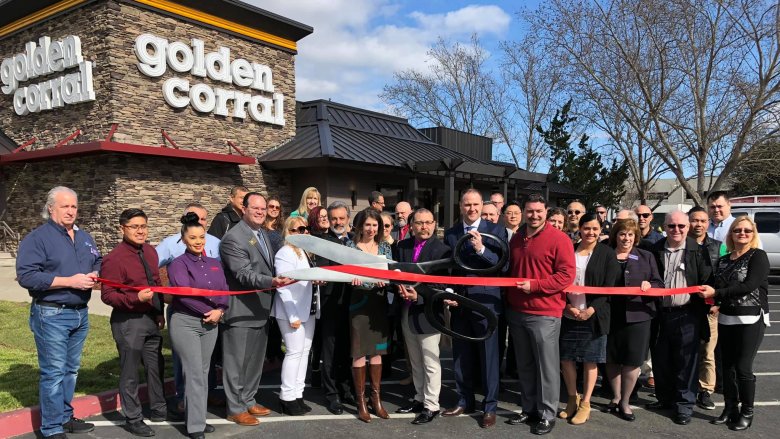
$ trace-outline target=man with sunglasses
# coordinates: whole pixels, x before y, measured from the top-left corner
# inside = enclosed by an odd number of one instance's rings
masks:
[[[596,203],[594,207],[602,225],[602,229],[601,233],[600,240],[608,239],[612,224],[607,218],[607,208],[601,204]]]
[[[638,217],[638,224],[641,235],[639,238],[640,242],[638,246],[643,249],[650,250],[653,245],[664,238],[664,235],[653,229],[652,222],[654,218],[652,211],[647,205],[639,205],[634,210]]]
[[[576,200],[567,205],[567,234],[573,243],[579,242],[580,238],[579,233],[579,220],[586,212],[585,205]]]
[[[651,341],[651,349],[654,367],[655,391],[658,401],[648,404],[647,409],[669,409],[675,410],[674,423],[687,426],[690,422],[696,400],[698,385],[695,374],[698,366],[698,350],[701,339],[709,339],[709,326],[706,319],[709,307],[698,295],[678,294],[662,298],[654,326],[657,334]],[[705,285],[709,282],[712,273],[710,261],[706,251],[700,247],[696,240],[687,236],[690,225],[688,215],[676,209],[665,216],[664,227],[668,236],[653,245],[652,249],[666,288],[680,288]]]

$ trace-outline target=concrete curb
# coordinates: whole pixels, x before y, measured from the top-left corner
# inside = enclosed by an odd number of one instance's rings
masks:
[[[0,438],[9,438],[34,432],[40,428],[41,423],[40,410],[38,405],[0,414]],[[85,418],[119,410],[121,406],[118,388],[92,395],[86,395],[74,398],[71,403],[74,410],[74,416],[78,418]],[[139,397],[143,403],[148,401],[147,385],[144,384],[139,387]],[[165,381],[165,395],[172,395],[174,391],[173,379]]]

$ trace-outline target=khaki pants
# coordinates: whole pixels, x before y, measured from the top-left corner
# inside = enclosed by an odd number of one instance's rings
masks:
[[[700,360],[699,367],[699,391],[706,391],[711,394],[714,393],[716,382],[716,373],[715,350],[718,339],[718,314],[708,314],[708,321],[710,329],[710,338],[708,342],[702,342],[700,346],[699,353]]]

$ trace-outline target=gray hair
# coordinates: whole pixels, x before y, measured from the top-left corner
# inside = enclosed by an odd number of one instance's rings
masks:
[[[681,215],[685,217],[686,221],[688,221],[688,215],[681,210],[677,209],[676,209],[669,212],[665,215],[664,224],[668,224],[670,222],[673,215],[677,214]]]
[[[345,202],[336,200],[338,201],[336,201],[332,202],[327,208],[328,214],[330,217],[330,213],[334,210],[341,208],[345,209],[347,213],[347,215],[348,219],[351,215],[351,211],[349,207]]]
[[[627,219],[631,219],[635,221],[636,222],[638,222],[638,218],[639,218],[635,211],[630,209],[621,209],[615,217],[615,219],[616,219],[621,216],[624,212],[627,217]]]
[[[67,187],[63,186],[56,186],[50,190],[47,194],[47,199],[42,211],[41,215],[43,219],[48,220],[50,217],[49,209],[55,204],[55,198],[57,194],[62,193],[66,193],[73,196],[78,202],[78,197],[75,191]]]

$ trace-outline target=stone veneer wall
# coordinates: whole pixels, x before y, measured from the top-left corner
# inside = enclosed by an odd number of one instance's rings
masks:
[[[79,128],[85,133],[74,141],[80,143],[104,139],[112,123],[120,124],[113,141],[143,145],[158,145],[162,143],[161,129],[165,129],[181,149],[223,153],[227,152],[226,140],[231,140],[248,155],[256,157],[271,148],[289,141],[295,134],[294,56],[283,51],[129,4],[109,0],[93,3],[38,25],[0,41],[0,59],[21,52],[28,41],[36,41],[44,34],[57,41],[70,34],[81,37],[83,58],[92,61],[96,100],[21,117],[13,113],[12,96],[0,94],[0,125],[5,133],[19,144],[34,136],[39,140],[27,150],[49,148]],[[237,184],[282,197],[287,213],[299,194],[290,194],[289,174],[262,170],[259,165],[237,165],[191,160],[111,153],[6,166],[0,172],[7,198],[7,210],[3,219],[23,236],[43,221],[39,214],[47,192],[52,186],[65,185],[77,191],[80,197],[80,225],[94,236],[103,251],[111,249],[119,236],[116,225],[119,212],[128,207],[141,207],[150,216],[150,241],[155,242],[178,229],[178,220],[187,202],[196,201],[206,205],[211,218],[225,205],[230,187]],[[174,75],[189,79],[192,84],[201,82],[225,88],[237,87],[168,70],[161,78],[145,77],[138,69],[134,47],[135,37],[148,32],[169,40],[188,43],[193,36],[204,41],[207,54],[222,45],[231,49],[231,60],[239,57],[271,66],[275,90],[285,95],[285,127],[195,112],[192,108],[174,109],[167,105],[162,96],[161,83]],[[26,83],[36,83],[49,78],[36,78]]]

